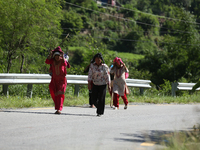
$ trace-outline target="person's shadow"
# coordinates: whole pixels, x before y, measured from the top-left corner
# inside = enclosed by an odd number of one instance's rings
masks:
[[[50,112],[41,112],[27,111],[22,111],[8,110],[3,110],[1,111],[0,112],[1,114],[2,112],[6,113],[4,112],[9,113],[21,113],[36,114],[46,114],[53,115],[57,115],[59,114],[55,114]],[[81,117],[85,116],[86,117],[90,116],[91,118],[91,116],[94,117],[95,116],[96,118],[96,115],[84,114],[79,114],[65,113],[62,113],[58,115],[62,115],[75,116],[80,116]]]

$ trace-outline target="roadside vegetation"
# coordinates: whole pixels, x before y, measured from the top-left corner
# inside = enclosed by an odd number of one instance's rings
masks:
[[[200,95],[199,91],[195,92],[196,93],[192,94],[191,95],[189,91],[178,91],[177,93],[177,97],[172,97],[171,94],[171,88],[167,85],[170,83],[166,82],[167,83],[163,85],[163,90],[157,90],[153,85],[151,89],[145,89],[142,95],[141,96],[140,90],[139,88],[135,88],[131,87],[129,88],[131,92],[127,96],[130,103],[131,104],[135,105],[152,104],[195,104],[200,103]],[[28,98],[26,95],[27,85],[10,85],[9,88],[9,96],[7,97],[2,94],[4,93],[1,93],[0,102],[0,107],[1,109],[6,108],[18,108],[41,107],[52,107],[54,106],[53,101],[50,96],[49,90],[48,89],[48,85],[33,85],[33,93],[32,98]],[[69,84],[67,87],[65,94],[65,99],[64,106],[89,106],[88,101],[89,103],[89,95],[88,90],[86,85],[84,85],[80,86],[80,89],[79,96],[74,96],[74,85]],[[110,96],[108,92],[107,91],[106,100],[106,105],[110,105],[111,96]],[[120,104],[123,104],[123,101],[120,97]]]
[[[200,124],[196,126],[194,124],[193,129],[192,129],[188,131],[173,132],[169,134],[162,137],[164,142],[162,142],[162,146],[163,145],[167,147],[162,150],[200,150]]]

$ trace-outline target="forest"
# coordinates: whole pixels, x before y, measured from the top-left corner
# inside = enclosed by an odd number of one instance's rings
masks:
[[[0,73],[48,73],[49,66],[44,63],[49,51],[60,45],[64,52],[69,54],[69,61],[72,67],[68,70],[68,74],[84,74],[83,70],[89,63],[95,53],[100,52],[103,54],[106,64],[110,66],[115,57],[121,57],[130,71],[130,78],[151,80],[157,86],[162,85],[165,81],[174,82],[198,82],[200,75],[200,46],[199,42],[200,12],[200,0],[118,0],[119,6],[112,6],[108,4],[100,4],[95,0],[4,0],[0,0]]]

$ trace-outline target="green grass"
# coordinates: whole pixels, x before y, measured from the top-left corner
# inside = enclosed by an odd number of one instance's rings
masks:
[[[143,103],[160,104],[165,104],[165,103],[169,104],[174,103],[179,104],[196,103],[200,103],[200,95],[189,95],[185,96],[176,97],[168,96],[155,96],[151,97],[147,96],[136,96],[132,97],[134,96],[129,97],[129,101],[132,102]]]
[[[142,103],[157,104],[173,104],[171,103],[180,104],[188,104],[200,103],[200,94],[199,94],[190,95],[177,97],[165,96],[139,96],[138,93],[135,97],[132,93],[131,95],[127,95],[128,100],[130,104],[138,104]],[[43,98],[39,97],[29,98],[25,96],[21,97],[22,96],[11,96],[7,97],[5,96],[1,96],[0,99],[0,108],[21,108],[40,107],[53,107],[54,105],[53,100],[49,97]],[[79,97],[77,97],[72,94],[65,94],[65,97],[64,106],[79,106],[88,105],[89,101],[88,93],[81,94],[81,92]],[[109,105],[110,103],[111,98],[109,94],[107,92],[106,99],[106,104]],[[123,101],[120,97],[119,103],[123,105]]]
[[[15,96],[11,96],[7,97],[5,96],[1,96],[0,101],[0,108],[22,108],[39,107],[50,107],[54,106],[53,101],[49,99],[43,99],[38,97],[34,98],[21,97]]]
[[[168,137],[163,137],[167,142],[161,144],[167,147],[163,150],[200,150],[200,125],[196,126],[198,127],[195,126],[194,125],[193,130],[188,131],[174,132],[167,136]]]
[[[87,50],[87,48],[83,47],[68,47],[69,52],[70,51],[74,51],[78,49],[82,50],[84,52],[88,51]]]
[[[50,107],[54,106],[53,100],[52,100],[48,89],[48,85],[43,84],[45,85],[34,85],[33,88],[33,98],[30,98],[26,97],[27,85],[10,85],[9,88],[9,92],[10,96],[8,97],[4,96],[0,96],[0,108],[19,108],[40,107]],[[136,88],[130,87],[130,93],[127,97],[129,102],[133,104],[137,103],[164,104],[170,104],[174,103],[178,104],[195,103],[200,103],[200,93],[199,91],[191,95],[190,95],[188,91],[179,91],[182,93],[177,93],[177,95],[181,95],[182,96],[172,97],[170,93],[171,89],[169,89],[171,88],[161,91],[156,90],[153,86],[151,87],[153,88],[144,90],[144,94],[140,96],[140,92],[139,88]],[[79,88],[79,97],[74,96],[74,85],[69,84],[66,89],[64,106],[73,106],[88,105],[89,101],[89,95],[88,90],[86,85],[81,85]],[[111,97],[107,91],[106,98],[106,102],[105,102],[108,106],[110,103]],[[119,103],[123,105],[123,101],[120,97]],[[0,91],[2,91],[2,86],[0,86]]]
[[[113,55],[114,54],[121,58],[125,58],[129,60],[132,59],[136,60],[144,58],[144,55],[135,54],[131,53],[122,52],[108,51],[109,54]]]
[[[123,59],[132,60],[138,60],[144,58],[144,55],[130,53],[124,52],[118,52],[109,50],[107,51],[108,53],[109,54],[113,56],[119,57]],[[87,48],[83,47],[68,47],[69,51],[81,50],[82,51],[85,53],[89,52],[88,51]]]

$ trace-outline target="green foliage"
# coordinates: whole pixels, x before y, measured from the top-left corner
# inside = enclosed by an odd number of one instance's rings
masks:
[[[40,53],[36,51],[42,47],[46,47],[47,43],[49,44],[48,36],[49,38],[53,32],[54,34],[54,40],[57,40],[55,34],[59,35],[61,33],[59,29],[60,21],[62,17],[60,4],[59,0],[55,1],[51,0],[47,2],[45,1],[41,1],[21,0],[15,0],[17,1],[8,0],[6,1],[0,0],[0,17],[1,27],[0,32],[1,46],[4,50],[4,54],[8,61],[3,63],[8,64],[6,72],[10,72],[12,65],[12,61],[17,58],[22,57],[24,62],[24,54],[33,52]],[[22,65],[23,68],[23,62]]]
[[[161,144],[165,146],[166,146],[165,150],[172,150],[170,149],[177,150],[181,150],[179,149],[188,150],[198,150],[200,149],[199,145],[200,139],[200,125],[198,124],[196,125],[194,125],[192,130],[184,131],[177,131],[170,134],[170,136],[164,138],[167,139],[164,141],[169,141],[166,143]]]
[[[5,73],[6,71],[6,63],[5,65],[6,59],[3,49],[2,50],[0,46],[0,73]]]
[[[164,96],[171,96],[172,90],[171,82],[164,79],[164,84],[161,84],[160,88],[161,87],[161,88],[160,91],[161,89],[161,94]]]
[[[92,20],[91,22],[90,20],[87,16],[83,16],[81,17],[83,25],[83,26],[85,29],[89,29],[93,28],[94,24],[93,26]]]
[[[83,21],[80,15],[78,15],[75,11],[71,10],[69,11],[65,11],[63,12],[64,16],[64,18],[61,23],[63,29],[64,28],[65,30],[64,31],[63,33],[66,34],[70,33],[69,34],[71,35],[78,34],[83,27]],[[85,20],[86,22],[86,18],[84,18]],[[66,30],[65,27],[66,28],[67,28]]]
[[[123,13],[125,17],[130,17],[131,18],[138,19],[138,12],[136,11],[138,11],[135,7],[134,9],[135,4],[127,4],[123,7],[126,9],[122,9],[121,12],[122,13]],[[133,11],[130,11],[131,10]]]
[[[143,33],[140,31],[143,31],[138,25],[136,29],[135,27],[133,30],[123,37],[121,38],[126,39],[128,40],[126,40],[118,41],[117,45],[113,48],[116,49],[118,51],[120,51],[132,53],[136,53],[136,46],[139,41],[138,41],[142,36],[143,38]]]
[[[140,22],[145,22],[145,24],[140,24],[140,25],[143,29],[144,31],[148,31],[155,35],[159,35],[159,22],[157,17],[150,15],[145,14],[141,14],[140,18],[139,19]],[[146,25],[147,24],[149,25]]]
[[[109,49],[112,49],[113,46],[114,48],[117,44],[117,40],[116,39],[120,38],[118,37],[118,33],[114,32],[113,32],[110,30],[108,30],[105,34],[105,36],[103,40],[104,43],[107,44]]]
[[[97,27],[102,30],[103,29],[105,29],[106,28],[104,24],[105,23],[99,22],[97,24],[96,22],[96,27]]]
[[[120,9],[112,7],[97,7],[96,1],[90,0],[48,0],[50,1],[38,0],[34,1],[28,0],[0,0],[0,73],[6,72],[21,73],[48,73],[49,66],[44,64],[47,55],[49,50],[54,48],[60,45],[64,52],[69,52],[70,59],[69,60],[72,68],[68,69],[68,73],[73,74],[82,74],[84,69],[88,64],[93,56],[98,52],[102,53],[107,64],[111,65],[112,61],[116,56],[121,57],[129,69],[131,78],[147,79],[151,80],[154,84],[161,87],[164,85],[164,90],[154,92],[161,95],[169,95],[169,89],[165,86],[166,82],[180,81],[184,78],[188,82],[197,82],[200,77],[200,58],[199,31],[198,33],[199,24],[194,24],[200,19],[199,6],[200,2],[191,0],[142,0],[118,0],[123,5]],[[81,6],[82,8],[70,5],[64,1]],[[61,44],[61,42],[69,32],[69,37]],[[69,49],[74,46],[75,52]],[[166,17],[175,18],[173,19],[167,19]],[[131,55],[133,54],[144,54],[142,55]],[[23,87],[18,86],[19,90]]]
[[[108,20],[104,22],[105,26],[108,28],[112,30],[116,29],[116,22],[109,20]]]
[[[200,80],[193,86],[192,91],[193,92],[195,92],[196,89],[200,87]]]
[[[137,8],[142,11],[147,12],[151,12],[151,7],[150,9],[151,1],[150,0],[146,0],[140,1],[142,0],[137,0]]]
[[[154,51],[158,49],[157,45],[155,44],[153,40],[146,37],[140,37],[138,42],[136,44],[135,49],[135,53],[140,54],[145,54],[145,52],[150,51],[150,52]]]
[[[198,75],[199,71],[195,68],[199,68],[197,61],[199,61],[199,55],[198,57],[199,51],[196,49],[199,49],[199,44],[198,46],[196,40],[199,39],[199,35],[196,30],[196,26],[193,24],[188,23],[184,22],[175,22],[177,23],[173,26],[178,30],[182,30],[187,31],[189,32],[179,32],[175,37],[173,36],[165,35],[162,40],[163,42],[159,42],[158,40],[158,45],[161,50],[161,51],[156,50],[152,53],[150,52],[146,53],[145,59],[139,62],[139,69],[146,68],[146,70],[149,70],[152,74],[151,81],[156,84],[159,85],[164,83],[164,79],[166,79],[172,82],[180,80],[182,77],[186,77],[189,81],[195,81],[200,76]],[[194,22],[194,16],[190,14],[186,11],[181,9],[177,9],[176,12],[178,12],[177,16],[182,20],[186,19],[192,21],[190,22]],[[178,43],[180,44],[175,44]],[[148,63],[148,68],[147,66]]]

